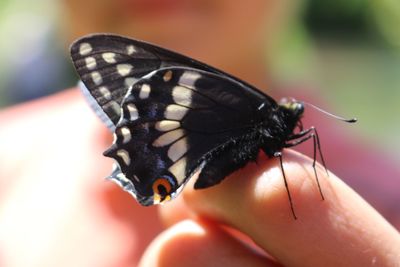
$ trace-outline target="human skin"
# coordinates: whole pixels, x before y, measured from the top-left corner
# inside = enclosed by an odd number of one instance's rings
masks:
[[[0,265],[5,267],[24,266],[104,266],[130,266],[137,263],[149,242],[163,229],[157,214],[157,206],[144,208],[118,186],[103,179],[111,173],[112,162],[101,154],[112,141],[112,136],[88,106],[80,92],[76,89],[66,91],[53,96],[16,106],[0,112]]]
[[[207,190],[193,190],[190,184],[185,190],[182,198],[160,209],[163,220],[169,227],[150,245],[143,257],[140,266],[321,266],[400,266],[400,235],[385,219],[355,192],[331,172],[328,177],[318,165],[320,180],[325,199],[320,198],[312,168],[312,160],[294,151],[284,150],[284,166],[298,219],[294,219],[291,214],[278,160],[261,156],[257,164],[251,163],[225,180],[219,185]],[[252,240],[258,245],[258,249],[238,241],[230,231],[226,231],[226,226],[236,229]]]

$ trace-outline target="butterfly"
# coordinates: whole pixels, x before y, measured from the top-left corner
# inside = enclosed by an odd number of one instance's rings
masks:
[[[320,193],[323,198],[315,166],[317,147],[324,167],[318,134],[314,127],[303,129],[301,121],[304,110],[304,103],[294,100],[284,100],[279,103],[253,86],[220,70],[193,59],[149,43],[111,34],[96,34],[83,37],[73,43],[70,49],[72,60],[78,74],[85,86],[84,92],[96,112],[114,134],[113,144],[103,154],[107,157],[113,158],[116,163],[109,178],[117,183],[136,198],[139,203],[145,206],[161,203],[175,198],[194,174],[200,172],[194,185],[195,189],[206,188],[220,183],[226,176],[243,167],[250,161],[256,161],[260,149],[269,157],[279,158],[292,213],[296,217],[282,162],[282,149],[295,146],[309,139],[314,140],[314,171]]]

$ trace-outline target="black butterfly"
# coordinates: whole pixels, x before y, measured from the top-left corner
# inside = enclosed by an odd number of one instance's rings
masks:
[[[115,139],[113,144],[103,155],[116,159],[117,163],[110,177],[136,198],[143,205],[157,204],[174,198],[182,189],[191,176],[197,171],[201,171],[194,186],[196,189],[209,187],[219,183],[229,174],[255,160],[260,149],[268,156],[279,158],[292,212],[295,218],[293,206],[282,164],[281,149],[294,146],[311,138],[314,140],[314,170],[320,192],[323,199],[315,166],[316,148],[320,149],[318,134],[313,127],[303,130],[301,120],[304,109],[303,103],[294,100],[278,103],[273,99],[252,86],[222,71],[195,60],[151,44],[119,36],[104,34],[85,36],[71,45],[71,55],[77,71],[88,91],[96,111],[114,133]],[[325,165],[320,150],[321,162]]]

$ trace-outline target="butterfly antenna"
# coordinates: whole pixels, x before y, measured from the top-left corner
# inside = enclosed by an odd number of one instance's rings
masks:
[[[357,120],[356,118],[346,119],[342,117],[335,115],[324,110],[312,104],[307,102],[302,102],[305,104],[329,116],[342,121],[349,123],[353,123],[357,122]]]

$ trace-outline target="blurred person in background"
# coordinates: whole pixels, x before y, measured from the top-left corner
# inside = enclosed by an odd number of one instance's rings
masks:
[[[157,213],[157,207],[143,208],[118,187],[100,179],[110,174],[111,162],[100,155],[111,142],[111,135],[90,110],[76,88],[49,97],[4,110],[0,115],[1,126],[0,137],[1,157],[0,182],[0,264],[7,266],[128,266],[139,262],[146,247],[163,229],[162,224],[169,226],[194,214],[213,218],[209,210],[200,211],[195,203],[221,202],[213,198],[213,194],[223,197],[230,192],[221,191],[224,186],[229,186],[240,177],[227,178],[218,188],[195,192],[187,186],[186,205],[182,197],[161,208],[161,220]],[[148,41],[198,59],[247,81],[277,99],[283,96],[290,96],[322,106],[327,106],[317,95],[309,95],[301,86],[292,90],[276,83],[271,77],[268,62],[280,37],[290,20],[296,17],[301,2],[275,1],[238,1],[234,4],[227,0],[150,0],[88,1],[64,0],[61,19],[62,23],[60,39],[64,40],[65,48],[78,37],[92,32],[112,32]],[[400,227],[397,185],[391,177],[400,177],[400,171],[381,153],[358,143],[357,138],[344,134],[345,129],[340,123],[308,109],[303,122],[307,126],[315,125],[321,137],[323,152],[330,170],[352,186],[393,224]],[[196,248],[205,261],[213,259],[218,266],[218,251],[207,257],[202,249],[219,244],[222,252],[228,248],[233,258],[243,256],[242,266],[265,264],[269,259],[249,251],[216,226],[200,220],[182,226],[192,237],[205,236],[208,242],[196,244],[179,230],[171,228],[156,240],[142,259],[142,266],[171,266],[162,262],[171,258],[161,256],[163,250],[169,251],[175,266],[185,266],[185,261],[194,253],[186,250]],[[285,265],[295,261],[298,255],[286,247],[286,252],[294,255],[283,258],[274,249],[257,240],[258,244]],[[295,225],[285,205],[285,198],[272,208],[281,215],[268,218],[273,222],[275,217]],[[244,225],[231,223],[228,215],[214,218],[237,228],[252,238],[259,233],[248,234]],[[172,236],[181,238],[183,252],[182,261],[178,256]],[[241,176],[255,176],[256,167],[252,165],[240,172]],[[291,176],[302,176],[302,172],[292,170],[288,166],[289,186],[296,182]],[[309,204],[317,209],[321,204],[316,191],[311,191],[313,197]],[[312,156],[312,142],[302,145],[301,150]],[[390,229],[388,225],[372,216],[377,228]],[[399,244],[394,230],[391,236],[393,240],[381,238],[394,245]],[[261,159],[260,169],[277,165]],[[300,213],[308,205],[300,201],[295,204]],[[299,156],[292,155],[285,158],[285,162],[300,160]],[[310,261],[325,263],[333,259],[321,259],[317,256]],[[311,219],[303,212],[301,220],[303,225]],[[269,223],[258,220],[260,230]],[[354,257],[354,262],[362,262],[349,252],[348,258]],[[328,193],[326,202],[336,199]],[[299,256],[298,260],[306,260],[311,256]],[[329,235],[329,230],[322,227],[321,232]],[[361,221],[367,220],[368,216],[359,216]],[[313,236],[313,231],[307,231],[306,235]],[[322,177],[322,181],[335,179]],[[371,251],[379,255],[374,246]],[[323,189],[329,186],[323,181]],[[352,196],[348,201],[352,205]],[[229,263],[229,258],[222,261]]]

